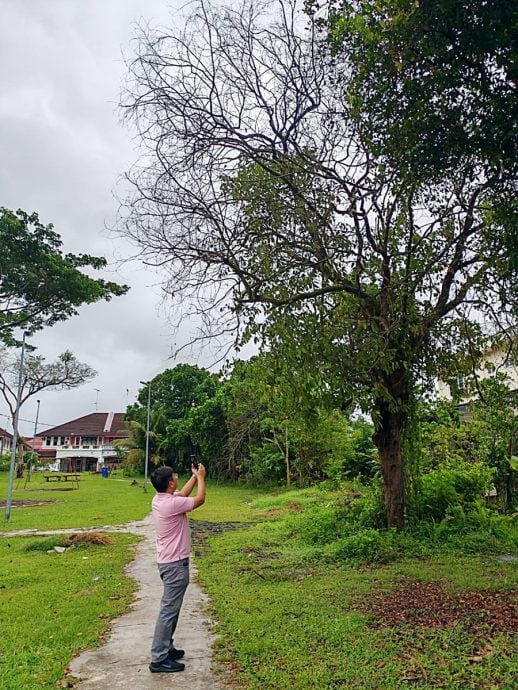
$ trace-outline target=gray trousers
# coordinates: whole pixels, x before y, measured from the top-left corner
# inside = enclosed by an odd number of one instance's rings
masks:
[[[189,581],[189,558],[178,561],[158,565],[159,573],[164,585],[164,589],[154,633],[151,651],[151,661],[155,663],[162,662],[167,658],[169,649],[173,647],[173,639],[179,616],[182,603]]]

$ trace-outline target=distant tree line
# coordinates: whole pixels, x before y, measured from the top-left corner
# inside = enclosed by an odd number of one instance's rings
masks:
[[[358,480],[364,485],[379,486],[381,499],[381,465],[378,452],[372,440],[374,426],[363,417],[351,417],[350,411],[339,408],[334,399],[312,389],[312,374],[287,370],[273,352],[259,354],[248,361],[237,361],[230,372],[220,375],[184,363],[158,374],[151,382],[151,407],[149,449],[151,467],[167,463],[182,472],[188,472],[192,454],[203,461],[212,477],[221,480],[244,480],[267,485],[302,486],[325,480]],[[516,500],[518,440],[518,392],[508,389],[503,378],[496,377],[478,383],[481,398],[472,404],[469,417],[461,418],[454,402],[421,400],[414,427],[412,456],[415,461],[408,467],[409,511],[419,515],[423,512],[438,511],[443,518],[447,507],[466,493],[482,499],[494,487],[502,510],[512,510]],[[118,441],[126,469],[139,472],[144,470],[148,390],[146,386],[139,392],[138,401],[126,410],[131,432],[130,439]]]

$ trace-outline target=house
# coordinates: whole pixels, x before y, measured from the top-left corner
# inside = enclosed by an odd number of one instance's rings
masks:
[[[476,378],[482,380],[490,378],[500,373],[505,375],[508,387],[512,390],[518,390],[518,364],[516,360],[516,356],[510,358],[508,350],[503,348],[499,343],[488,347],[475,372]],[[465,388],[465,382],[463,378],[459,376],[457,384],[460,395],[460,399],[457,406],[460,412],[464,414],[468,413],[469,409],[469,403],[476,398],[476,392],[469,394],[463,391]],[[449,385],[442,381],[438,381],[438,396],[447,400],[452,400],[452,394]]]
[[[33,438],[26,438],[25,442],[38,457],[39,460],[42,465],[51,469],[60,469],[55,465],[56,461],[56,448],[43,448],[44,438],[37,436]]]
[[[55,464],[55,469],[65,472],[100,471],[103,466],[117,466],[121,463],[113,444],[114,440],[129,437],[129,430],[127,424],[124,420],[124,413],[104,412],[95,412],[36,434],[35,440],[41,438],[42,442],[38,454],[41,460],[50,464]]]
[[[10,452],[12,447],[12,441],[13,437],[11,433],[0,427],[0,455]]]

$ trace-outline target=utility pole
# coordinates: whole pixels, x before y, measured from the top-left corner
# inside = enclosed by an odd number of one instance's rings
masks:
[[[34,463],[34,456],[37,455],[34,446],[35,438],[36,438],[40,406],[40,400],[37,400],[37,409],[34,429],[33,440],[33,446],[31,455],[31,459],[25,483],[24,488],[26,488],[28,482],[30,482]]]
[[[141,384],[148,387],[147,419],[146,432],[146,438],[145,461],[144,491],[147,492],[147,477],[148,473],[149,451],[149,444],[150,422],[150,414],[151,392],[151,386],[150,382],[146,382],[140,381]]]
[[[24,330],[23,336],[20,363],[18,385],[15,413],[13,427],[13,433],[12,448],[9,474],[8,491],[6,504],[5,517],[6,522],[10,521],[14,475],[18,436],[18,430],[19,412],[22,387],[24,361],[26,336],[30,335],[30,333]]]

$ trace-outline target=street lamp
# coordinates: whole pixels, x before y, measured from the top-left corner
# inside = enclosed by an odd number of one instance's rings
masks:
[[[20,401],[21,397],[25,348],[26,336],[30,335],[29,331],[24,331],[23,334],[19,373],[17,396],[13,427],[13,434],[11,458],[9,472],[8,492],[7,497],[5,515],[5,521],[10,522],[10,517],[12,502],[12,496],[14,479],[14,475],[18,435],[18,428]]]
[[[34,429],[33,440],[33,445],[32,449],[31,458],[24,488],[26,488],[28,480],[30,482],[34,464],[37,453],[34,447],[35,442],[36,438],[40,406],[40,400],[37,400],[37,409]]]
[[[150,414],[151,392],[151,386],[149,382],[140,381],[141,384],[148,387],[147,419],[146,432],[146,438],[145,461],[144,491],[147,492],[147,479],[148,473],[149,451],[149,444],[150,422]]]

